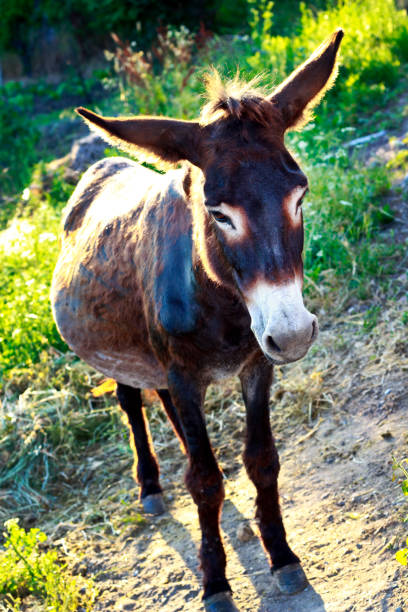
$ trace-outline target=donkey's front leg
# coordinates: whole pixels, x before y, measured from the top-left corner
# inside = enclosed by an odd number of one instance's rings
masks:
[[[257,489],[256,508],[256,513],[263,543],[266,550],[270,557],[272,568],[272,573],[276,575],[279,588],[284,593],[291,594],[302,590],[307,584],[307,579],[299,563],[299,559],[292,551],[287,542],[279,505],[278,487],[279,459],[271,431],[269,415],[269,395],[273,374],[273,368],[262,355],[258,355],[242,371],[240,377],[246,410],[247,428],[244,455],[244,461],[247,472]]]
[[[168,377],[169,391],[173,402],[177,409],[184,433],[188,458],[188,466],[185,477],[186,485],[197,506],[202,536],[200,552],[201,568],[203,572],[204,602],[207,611],[216,612],[232,612],[237,610],[231,599],[231,590],[225,575],[226,561],[219,524],[224,495],[222,476],[213,453],[206,429],[202,408],[206,388],[180,367],[174,366],[170,369]]]

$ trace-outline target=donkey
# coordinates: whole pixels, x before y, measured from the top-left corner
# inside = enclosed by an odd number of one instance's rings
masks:
[[[306,177],[284,145],[285,130],[300,126],[336,76],[336,56],[344,32],[337,30],[270,95],[236,80],[224,86],[215,72],[207,84],[209,100],[197,122],[153,117],[105,118],[81,107],[76,111],[107,140],[132,152],[147,154],[179,167],[160,175],[124,157],[101,159],[84,174],[71,198],[63,222],[62,248],[52,282],[53,313],[60,332],[70,347],[85,361],[117,382],[117,398],[129,421],[137,457],[137,477],[145,510],[156,514],[164,511],[158,466],[151,443],[141,397],[141,388],[156,389],[169,418],[186,451],[188,462],[185,481],[197,507],[202,534],[200,553],[206,610],[213,612],[237,611],[225,573],[226,561],[219,525],[224,495],[223,479],[208,438],[202,408],[208,384],[236,374],[240,378],[246,410],[246,436],[243,457],[247,473],[257,489],[256,508],[262,541],[281,592],[289,594],[303,589],[308,584],[298,557],[288,545],[279,507],[277,482],[279,462],[270,427],[268,401],[274,365],[302,359],[318,335],[318,320],[304,306],[302,295],[303,268],[302,261],[303,237],[302,200],[308,188]]]

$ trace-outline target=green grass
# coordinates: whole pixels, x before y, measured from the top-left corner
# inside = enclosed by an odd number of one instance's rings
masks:
[[[252,55],[246,58],[247,63],[256,73],[263,71],[272,76],[273,82],[278,83],[314,50],[317,44],[340,26],[345,30],[345,36],[341,46],[341,56],[339,77],[334,87],[326,96],[316,114],[316,122],[319,128],[321,142],[337,143],[340,128],[358,125],[369,131],[378,124],[378,117],[369,117],[367,111],[382,107],[389,97],[395,95],[393,91],[403,76],[408,59],[408,21],[406,12],[397,9],[393,0],[341,0],[329,4],[326,10],[316,11],[300,2],[301,17],[299,25],[291,30],[290,35],[284,36],[269,35],[273,23],[268,6],[271,2],[260,3],[260,8],[254,10],[256,26],[253,32],[254,40],[258,48]],[[317,142],[314,137],[309,143],[315,155]]]
[[[379,233],[383,229],[394,219],[394,214],[388,204],[383,203],[390,186],[389,174],[382,167],[366,168],[356,161],[346,164],[337,162],[314,165],[312,160],[309,168],[306,162],[306,170],[310,181],[311,189],[304,202],[305,231],[306,235],[305,248],[305,269],[307,277],[323,288],[326,282],[333,287],[333,282],[350,297],[355,294],[364,299],[367,294],[367,286],[373,277],[377,277],[379,266],[382,267],[382,277],[393,271],[400,249],[394,244],[383,242]]]
[[[408,458],[405,458],[398,462],[393,456],[393,480],[395,480],[397,473],[402,474],[401,489],[404,495],[408,497]],[[401,565],[406,566],[408,565],[408,537],[406,541],[407,547],[398,550],[395,555],[396,559]],[[408,516],[405,516],[404,522],[408,522]]]
[[[58,253],[58,239],[60,224],[61,211],[73,188],[64,183],[59,177],[54,176],[48,188],[48,192],[40,194],[25,193],[25,199],[20,198],[20,213],[13,218],[6,229],[0,233],[0,371],[4,373],[12,367],[27,366],[38,360],[40,352],[51,345],[62,351],[66,348],[57,331],[51,317],[49,297],[49,290],[52,273]],[[40,167],[37,172],[37,185],[41,185],[42,173]]]
[[[0,603],[4,602],[8,610],[15,612],[22,610],[22,599],[28,595],[33,596],[36,603],[36,609],[52,612],[73,612],[80,609],[87,612],[91,612],[97,592],[92,580],[71,576],[67,570],[67,566],[59,561],[59,552],[55,549],[49,548],[45,550],[47,536],[37,528],[33,528],[28,531],[18,525],[18,519],[10,519],[5,523],[4,542],[4,550],[0,550]]]

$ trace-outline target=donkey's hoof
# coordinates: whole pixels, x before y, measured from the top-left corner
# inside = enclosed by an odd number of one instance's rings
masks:
[[[206,612],[239,612],[238,608],[234,604],[231,593],[229,591],[225,592],[220,592],[213,595],[204,600],[204,608]]]
[[[157,493],[148,495],[141,500],[145,512],[149,514],[158,515],[162,514],[166,512],[166,508],[164,502],[162,493]]]
[[[291,595],[301,591],[307,587],[308,583],[307,579],[302,567],[299,563],[293,563],[285,566],[274,571],[273,574],[276,578],[277,584],[279,589],[282,593]]]

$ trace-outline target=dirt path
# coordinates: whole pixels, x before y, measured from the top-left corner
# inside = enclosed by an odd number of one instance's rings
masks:
[[[257,537],[244,541],[237,536],[242,524],[250,524],[256,533],[257,528],[253,519],[254,505],[254,490],[242,468],[226,481],[226,496],[222,524],[228,560],[228,574],[237,604],[242,611],[285,612],[330,612],[377,610],[394,612],[407,609],[408,588],[406,571],[394,561],[394,539],[400,542],[404,531],[397,509],[403,501],[391,479],[390,457],[392,452],[397,455],[406,450],[407,421],[402,425],[407,401],[396,401],[397,394],[405,393],[396,379],[387,382],[386,397],[393,396],[393,403],[381,414],[373,409],[373,396],[356,397],[348,409],[327,416],[306,432],[302,426],[281,449],[282,468],[280,486],[284,516],[290,543],[302,559],[310,584],[304,592],[292,597],[285,597],[277,593],[263,550]],[[143,529],[130,528],[118,538],[109,538],[100,556],[100,546],[93,552],[88,551],[83,560],[90,572],[97,575],[101,596],[94,610],[156,610],[171,612],[202,609],[197,554],[199,535],[195,508],[190,498],[179,484],[182,469],[175,474],[164,470],[163,481],[171,491],[167,496],[169,513],[162,517],[150,519]],[[238,460],[230,468],[233,473]]]

